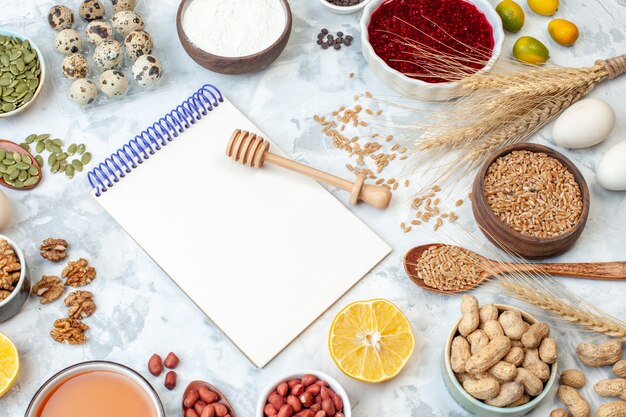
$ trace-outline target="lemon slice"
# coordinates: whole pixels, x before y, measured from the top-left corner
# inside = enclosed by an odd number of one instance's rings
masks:
[[[351,377],[364,382],[376,383],[385,381],[393,378],[401,371],[408,361],[415,347],[415,341],[409,322],[403,313],[392,303],[383,299],[375,299],[364,301],[358,301],[348,305],[337,314],[332,323],[329,336],[329,347],[332,358],[341,371]]]
[[[15,346],[9,338],[0,332],[0,398],[10,389],[17,377],[20,366],[18,352]]]

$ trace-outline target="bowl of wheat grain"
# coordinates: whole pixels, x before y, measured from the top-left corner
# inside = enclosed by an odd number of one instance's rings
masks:
[[[497,246],[513,254],[530,259],[541,259],[561,254],[571,248],[582,234],[589,214],[590,200],[588,187],[582,174],[572,162],[554,149],[536,144],[522,143],[505,146],[491,154],[477,174],[472,191],[472,209],[476,221],[487,238]]]

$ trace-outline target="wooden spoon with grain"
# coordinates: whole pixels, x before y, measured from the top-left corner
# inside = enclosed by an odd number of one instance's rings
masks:
[[[626,280],[626,262],[575,263],[520,263],[500,262],[492,260],[465,249],[468,253],[468,257],[474,257],[481,271],[476,282],[459,289],[443,290],[429,286],[417,275],[416,266],[419,260],[427,249],[434,247],[451,246],[438,243],[418,246],[411,249],[404,255],[404,266],[406,274],[415,284],[431,292],[450,294],[467,291],[473,289],[481,283],[499,274],[513,273],[530,274],[534,273],[596,280]]]

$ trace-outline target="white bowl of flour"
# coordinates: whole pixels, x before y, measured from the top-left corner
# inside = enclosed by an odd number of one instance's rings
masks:
[[[204,67],[212,71],[227,74],[241,74],[261,70],[273,62],[283,51],[288,41],[291,32],[292,22],[291,10],[286,0],[182,0],[177,17],[177,30],[182,45],[191,58]]]

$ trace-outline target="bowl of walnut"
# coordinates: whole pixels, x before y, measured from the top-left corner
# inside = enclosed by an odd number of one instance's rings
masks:
[[[5,236],[0,235],[0,322],[6,321],[16,315],[28,298],[30,291],[30,276],[23,252],[12,240]]]
[[[553,387],[556,379],[558,353],[555,339],[550,336],[550,327],[527,313],[509,306],[494,304],[488,304],[481,307],[475,297],[464,294],[461,304],[462,317],[454,327],[447,341],[443,357],[443,374],[444,382],[453,398],[466,410],[480,417],[491,417],[495,416],[518,417],[524,416],[536,407],[546,398]]]

